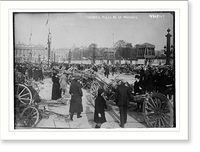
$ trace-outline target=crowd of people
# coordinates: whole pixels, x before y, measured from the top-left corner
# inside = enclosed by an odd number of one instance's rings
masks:
[[[104,63],[100,65],[90,64],[85,65],[79,64],[69,64],[53,66],[51,68],[52,76],[51,74],[52,84],[52,92],[51,99],[56,100],[60,99],[64,95],[68,93],[71,95],[70,108],[69,107],[70,116],[70,120],[73,121],[74,113],[77,113],[77,118],[82,118],[81,114],[83,111],[82,98],[83,94],[82,90],[82,86],[78,78],[74,76],[70,84],[69,90],[67,90],[68,78],[65,74],[65,72],[71,69],[76,69],[81,71],[87,69],[91,69],[95,72],[107,78],[108,78],[111,73],[113,77],[116,73],[120,73],[124,71],[123,69],[125,69],[132,72],[135,71],[134,75],[135,81],[133,84],[133,91],[128,87],[125,82],[119,81],[118,85],[115,92],[115,103],[119,106],[120,120],[120,126],[124,128],[124,125],[127,121],[127,106],[130,100],[132,91],[134,92],[134,95],[140,95],[149,92],[157,92],[165,94],[170,100],[175,92],[175,71],[173,67],[169,66],[152,66],[134,65],[134,66],[126,64],[127,65],[108,65]],[[105,90],[99,88],[97,97],[95,101],[94,122],[96,123],[96,128],[100,128],[102,123],[106,122],[105,111],[107,108],[106,102],[103,96]],[[36,81],[44,79],[43,72],[43,67],[40,65],[36,66],[28,65],[18,65],[18,63],[15,67],[15,71],[23,73],[21,74],[27,75],[28,79],[33,79]],[[137,103],[137,109],[140,110],[142,109],[142,103]]]
[[[138,71],[135,75],[135,81],[133,84],[133,89],[134,95],[139,95],[143,94],[147,92],[159,92],[169,96],[169,99],[174,94],[175,72],[171,66],[165,66],[161,67],[155,66],[137,66]],[[61,97],[61,94],[66,92],[67,81],[67,77],[62,72],[60,79],[56,76],[59,69],[63,69],[59,71],[71,69],[71,68],[81,70],[89,68],[109,79],[109,75],[111,74],[113,75],[119,71],[116,70],[122,68],[117,65],[110,65],[105,64],[99,65],[90,64],[92,65],[82,65],[84,66],[77,65],[73,65],[65,67],[57,67],[57,72],[54,71],[52,78],[53,84],[52,99],[57,99]],[[121,80],[118,84],[115,94],[115,103],[119,106],[120,118],[120,125],[123,129],[125,123],[127,122],[127,109],[131,96],[131,91],[129,87],[127,87],[126,83]],[[77,118],[81,118],[81,112],[83,111],[82,100],[83,93],[81,89],[82,86],[76,77],[73,77],[73,80],[70,86],[69,92],[71,95],[70,114],[70,118],[73,122],[73,117],[74,113],[77,113]],[[105,90],[99,88],[97,97],[95,101],[94,122],[96,123],[96,128],[100,128],[102,123],[106,122],[105,111],[107,108],[106,102],[103,96]],[[137,110],[140,111],[142,110],[142,103],[137,103]],[[174,87],[167,88],[168,85],[172,85]],[[126,65],[125,67],[130,66]],[[53,97],[56,95],[56,98]],[[53,89],[57,88],[57,90]]]
[[[23,74],[25,77],[26,75],[26,79],[34,79],[36,81],[43,81],[44,77],[44,74],[43,73],[44,69],[42,65],[38,65],[26,64],[16,64],[15,67],[15,72],[19,72]]]

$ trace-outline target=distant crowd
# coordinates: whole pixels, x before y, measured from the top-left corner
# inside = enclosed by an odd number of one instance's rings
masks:
[[[64,70],[69,70],[74,69],[82,71],[86,69],[91,69],[94,71],[103,75],[107,78],[111,75],[122,73],[129,74],[138,75],[141,88],[142,88],[143,92],[158,92],[166,94],[166,91],[169,90],[168,87],[172,89],[175,83],[175,69],[171,66],[155,66],[133,65],[127,64],[119,65],[121,64],[109,65],[105,63],[104,63],[99,65],[91,64],[69,64],[57,65],[53,65],[49,68],[46,66],[39,65],[25,64],[15,64],[15,73],[19,72],[26,76],[27,79],[33,79],[36,81],[43,81],[43,80],[46,75],[51,78],[52,74],[52,69],[58,71],[58,74],[59,73]],[[46,74],[48,71],[49,75]]]

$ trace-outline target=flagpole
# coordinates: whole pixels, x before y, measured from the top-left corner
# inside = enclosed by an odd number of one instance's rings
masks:
[[[50,57],[51,43],[51,37],[50,28],[48,28],[48,41],[47,39],[48,51],[47,49],[48,53],[48,66],[49,68]],[[45,25],[47,26],[49,23],[49,14],[48,12],[48,17]]]

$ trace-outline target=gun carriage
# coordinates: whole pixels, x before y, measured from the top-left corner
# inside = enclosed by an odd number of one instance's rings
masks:
[[[25,75],[20,72],[16,72],[15,75],[14,97],[14,122],[14,127],[16,127],[18,125],[25,127],[34,127],[39,121],[39,113],[37,105],[41,100],[38,94],[39,92],[39,88],[37,82],[34,82],[26,79]]]
[[[133,91],[133,84],[129,84],[128,82],[124,82],[126,83],[125,85],[130,88],[131,94],[131,98],[129,102],[133,102],[137,104],[142,102],[143,106],[143,111],[144,119],[146,123],[149,127],[162,128],[168,128],[173,127],[173,108],[171,103],[165,95],[160,93],[148,93],[140,95],[135,95]],[[96,75],[95,74],[95,78],[93,81],[91,85],[90,92],[93,99],[97,98],[98,89],[102,87],[105,91],[104,95],[106,100],[115,100],[115,91],[117,87],[120,80],[121,79],[116,78],[112,80],[108,83],[101,78],[100,76]]]

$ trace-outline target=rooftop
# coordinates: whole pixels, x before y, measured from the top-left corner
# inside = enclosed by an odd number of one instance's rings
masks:
[[[136,44],[135,47],[141,48],[142,47],[146,47],[155,48],[155,45],[151,44],[146,42],[147,43],[140,44]]]

